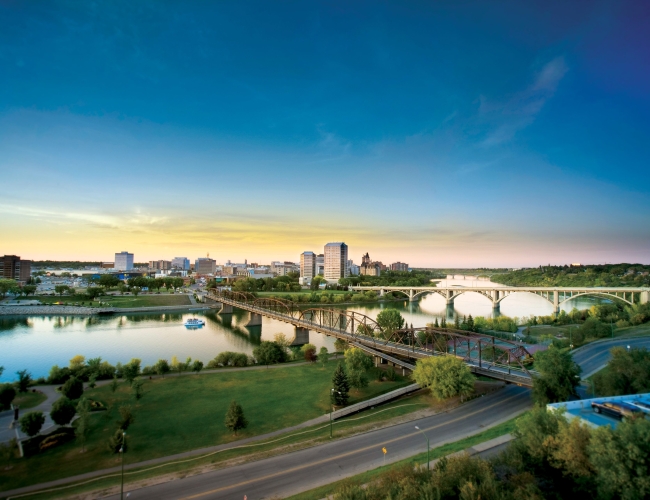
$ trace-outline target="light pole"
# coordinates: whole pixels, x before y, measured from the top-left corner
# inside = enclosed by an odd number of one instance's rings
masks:
[[[414,427],[425,436],[427,443],[427,469],[430,470],[430,444],[428,436],[417,426]]]
[[[121,500],[123,500],[123,496],[124,474],[124,462],[125,444],[125,440],[126,432],[125,434],[124,430],[122,434],[123,438],[121,447],[119,451],[121,454]]]
[[[334,438],[333,437],[333,425],[332,414],[334,410],[334,405],[332,401],[331,405],[330,420],[330,439]],[[341,395],[341,392],[337,391],[336,390],[332,388],[331,391],[331,393],[335,393],[335,392],[340,395]]]
[[[630,349],[630,345],[627,345],[627,350],[629,353]]]

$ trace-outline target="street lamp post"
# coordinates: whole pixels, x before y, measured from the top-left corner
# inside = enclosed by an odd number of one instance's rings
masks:
[[[124,432],[123,431],[122,436],[123,436],[122,445],[119,451],[120,451],[121,455],[121,494],[120,496],[121,500],[123,500],[123,496],[124,474],[124,463],[125,443],[125,439],[126,433]]]
[[[428,436],[417,426],[414,427],[425,436],[427,443],[427,469],[430,470],[430,444]]]
[[[334,438],[333,437],[333,423],[332,416],[334,409],[334,405],[332,402],[331,406],[330,419],[330,439]],[[336,392],[337,394],[341,395],[341,392],[335,390],[332,387],[331,392],[332,393]]]

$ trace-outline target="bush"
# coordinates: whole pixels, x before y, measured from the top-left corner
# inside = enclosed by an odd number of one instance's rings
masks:
[[[53,405],[50,414],[50,416],[57,425],[62,426],[69,424],[74,416],[76,412],[76,408],[74,404],[71,400],[65,397],[56,401]]]
[[[63,395],[69,399],[74,400],[79,399],[83,393],[83,382],[76,377],[70,377],[65,383],[62,387],[61,391]]]
[[[108,449],[113,453],[119,453],[123,446],[123,452],[128,451],[128,447],[127,442],[124,438],[123,430],[121,428],[116,430],[113,436],[109,439],[108,444]]]
[[[254,348],[253,355],[259,364],[267,365],[285,362],[287,357],[285,349],[276,342],[266,341],[262,341],[260,345]]]
[[[59,365],[54,365],[50,370],[48,378],[48,383],[53,384],[60,385],[65,383],[72,375],[71,370],[67,367],[59,368]]]
[[[37,435],[40,431],[45,421],[45,418],[42,412],[31,412],[26,414],[19,420],[20,426],[22,432],[30,437]]]
[[[2,384],[0,387],[0,410],[5,409],[9,409],[11,404],[14,399],[16,395],[16,391],[12,384]]]
[[[51,435],[42,440],[39,445],[39,449],[41,452],[65,443],[70,441],[74,438],[74,434],[66,433],[56,433],[58,434]]]
[[[30,457],[53,447],[69,442],[75,438],[75,430],[71,427],[59,427],[48,434],[35,436],[22,442],[23,452],[25,457]],[[56,436],[56,439],[48,441],[49,444],[43,448],[41,448],[41,444],[50,438]],[[56,441],[53,444],[52,441]]]
[[[246,354],[227,351],[223,352],[218,354],[214,359],[209,362],[207,368],[216,368],[220,366],[227,367],[227,366],[244,367],[248,365],[248,357]]]

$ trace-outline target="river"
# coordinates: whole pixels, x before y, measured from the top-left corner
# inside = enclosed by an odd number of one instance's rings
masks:
[[[276,333],[283,333],[289,338],[293,338],[294,332],[291,325],[265,318],[261,327],[246,328],[248,313],[237,309],[233,315],[223,317],[212,311],[191,311],[179,313],[133,313],[109,316],[64,316],[0,317],[0,365],[6,367],[0,382],[14,381],[16,370],[27,369],[34,378],[46,376],[53,365],[66,366],[73,356],[80,354],[88,358],[100,357],[112,363],[127,362],[132,358],[141,358],[143,366],[154,364],[159,358],[171,359],[175,354],[181,361],[189,357],[202,360],[206,364],[220,352],[227,350],[251,354],[255,346],[263,340],[272,340]],[[420,301],[412,303],[405,301],[344,306],[348,309],[365,314],[373,318],[384,308],[397,308],[409,324],[418,327],[446,316],[450,320],[452,315],[490,316],[492,312],[490,301],[477,293],[465,293],[455,299],[454,311],[447,311],[444,299],[437,294],[426,295]],[[553,312],[552,305],[540,297],[525,293],[517,293],[507,297],[501,304],[501,314],[513,317],[549,315]],[[578,297],[564,306],[568,312],[571,308],[585,309],[605,300],[589,297]],[[310,331],[310,342],[319,347],[324,346],[332,351],[334,339]],[[194,316],[205,318],[206,324],[202,329],[188,330],[183,325],[185,320]],[[473,286],[472,282],[465,280],[442,281],[441,286],[458,284],[469,287]],[[485,286],[485,281],[473,284]]]

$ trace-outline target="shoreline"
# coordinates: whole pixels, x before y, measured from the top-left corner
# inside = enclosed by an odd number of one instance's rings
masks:
[[[170,306],[157,306],[133,308],[113,308],[109,307],[97,308],[78,306],[48,305],[36,306],[32,305],[16,306],[0,306],[0,316],[44,316],[73,315],[82,316],[105,315],[114,315],[124,313],[151,312],[181,311],[186,310],[206,310],[215,309],[215,307],[208,305],[192,305]]]

